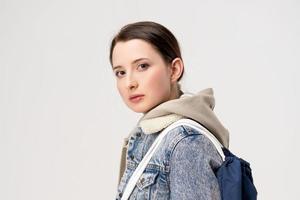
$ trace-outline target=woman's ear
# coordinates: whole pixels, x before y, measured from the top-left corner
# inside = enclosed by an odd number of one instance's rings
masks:
[[[172,63],[171,64],[171,82],[177,82],[177,81],[183,72],[184,65],[182,59],[177,57],[178,58],[173,59]]]

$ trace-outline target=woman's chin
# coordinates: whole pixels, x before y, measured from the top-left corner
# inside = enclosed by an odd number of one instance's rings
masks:
[[[145,107],[135,106],[131,106],[130,109],[135,112],[138,113],[145,113],[150,109],[143,108]]]
[[[128,105],[131,110],[137,113],[145,113],[149,111],[150,110],[150,106],[145,104],[146,103],[141,103],[139,104],[132,104]]]

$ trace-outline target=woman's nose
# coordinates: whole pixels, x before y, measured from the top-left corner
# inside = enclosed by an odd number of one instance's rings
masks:
[[[137,78],[135,78],[131,75],[129,76],[128,77],[127,82],[127,86],[129,90],[131,90],[137,87],[138,85],[138,81],[135,79]]]

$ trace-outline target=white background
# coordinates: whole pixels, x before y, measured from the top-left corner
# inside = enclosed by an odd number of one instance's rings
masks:
[[[126,107],[118,93],[108,59],[110,41],[115,33],[125,24],[141,20],[153,20],[166,26],[174,33],[181,45],[185,68],[185,73],[182,83],[184,91],[197,92],[210,86],[214,89],[216,101],[215,113],[230,132],[230,146],[231,150],[251,163],[254,179],[261,200],[299,199],[299,152],[299,121],[300,83],[299,79],[300,55],[300,1],[282,0],[259,0],[243,1],[239,0],[163,1],[132,1],[114,0],[110,1],[46,0],[0,0],[0,200],[52,200],[115,199],[122,140],[134,126],[141,114],[134,113]]]

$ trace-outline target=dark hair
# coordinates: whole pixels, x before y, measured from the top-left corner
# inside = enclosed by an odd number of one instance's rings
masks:
[[[181,54],[180,48],[177,40],[170,30],[162,25],[155,22],[149,21],[141,21],[139,22],[131,23],[124,26],[121,29],[114,37],[112,40],[110,48],[110,52],[109,59],[112,66],[112,56],[113,50],[117,42],[122,41],[127,41],[133,39],[141,39],[147,42],[155,48],[162,57],[166,63],[172,63],[173,59],[178,58],[182,59]],[[178,80],[179,81],[183,77],[184,68],[182,73]]]

